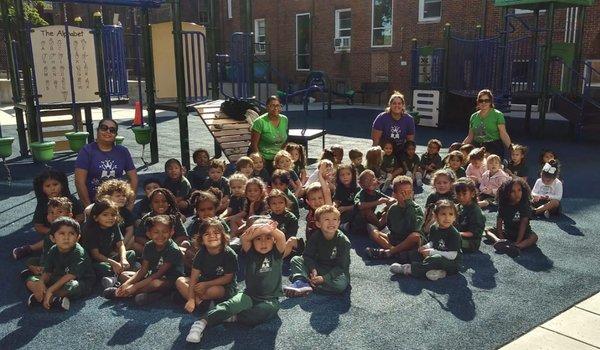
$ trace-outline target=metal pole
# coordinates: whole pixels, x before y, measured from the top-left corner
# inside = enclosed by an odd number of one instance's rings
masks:
[[[10,25],[8,13],[8,5],[7,1],[0,1],[0,10],[2,13],[2,21],[4,25],[4,39],[7,51],[7,60],[11,84],[12,94],[13,103],[17,103],[19,99],[18,77],[18,73],[16,71],[16,65],[14,61],[13,62],[14,54],[12,44],[12,38]]]
[[[22,0],[15,0],[14,3],[16,16],[15,17],[19,40],[19,51],[21,60],[21,68],[23,77],[26,108],[26,116],[28,129],[29,139],[30,142],[38,141],[42,142],[43,138],[39,127],[40,123],[39,114],[34,102],[33,89],[33,72],[31,59],[30,42],[29,29],[25,28],[25,21]]]
[[[215,100],[219,99],[219,77],[218,70],[217,55],[219,52],[220,35],[219,26],[217,22],[219,18],[219,5],[214,3],[217,0],[209,0],[209,30],[207,34],[208,38],[208,56],[210,61],[211,71],[211,91],[212,99]]]
[[[155,100],[155,92],[154,79],[155,81],[153,62],[153,55],[151,33],[151,27],[149,21],[149,9],[144,7],[141,11],[142,41],[144,63],[146,99],[148,116],[148,124],[153,130],[150,143],[151,163],[157,163],[159,158],[158,150],[157,131],[156,109]]]
[[[94,28],[93,32],[94,36],[95,50],[97,71],[99,92],[98,93],[101,100],[102,115],[104,119],[112,119],[110,95],[107,90],[104,66],[103,40],[102,35],[103,23],[102,14],[99,10],[93,13],[94,21]]]
[[[577,93],[581,88],[578,83],[577,73],[579,73],[582,66],[582,57],[583,49],[584,31],[585,11],[586,7],[580,6],[577,12],[577,27],[575,30],[575,52],[573,64],[573,69],[571,83],[571,93]],[[582,77],[584,72],[580,72]]]
[[[182,34],[181,17],[180,0],[173,0],[171,3],[171,11],[173,27],[175,64],[175,68],[177,91],[177,113],[179,121],[181,156],[182,162],[185,167],[189,169],[190,165],[189,134],[187,117],[188,115],[186,104],[185,78],[184,73],[184,62],[183,51]]]
[[[63,2],[61,5],[64,18],[65,38],[65,44],[67,52],[68,73],[70,81],[71,105],[71,112],[73,119],[73,125],[75,131],[79,131],[79,126],[77,122],[76,113],[76,107],[75,86],[73,72],[72,58],[70,38],[68,26],[68,22],[67,15],[66,6]]]
[[[446,104],[448,100],[449,91],[448,86],[448,77],[450,65],[449,64],[450,53],[451,39],[451,27],[450,23],[446,23],[444,29],[444,57],[443,72],[442,93],[440,107],[440,116],[445,116],[446,110]],[[444,124],[441,120],[439,124]]]
[[[538,132],[540,137],[543,133],[545,125],[546,114],[548,109],[549,93],[549,85],[551,82],[548,76],[549,74],[550,63],[552,48],[552,44],[554,32],[554,23],[555,7],[552,1],[549,5],[547,13],[547,20],[546,22],[550,27],[546,34],[546,41],[544,50],[543,67],[541,81],[541,86],[542,90],[540,98],[539,114],[540,124]]]

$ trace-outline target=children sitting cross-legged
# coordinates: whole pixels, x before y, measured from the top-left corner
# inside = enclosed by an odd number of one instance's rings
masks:
[[[290,189],[295,192],[297,192],[301,189],[302,185],[298,175],[294,170],[294,163],[292,157],[288,151],[281,150],[276,153],[273,162],[274,169],[280,169],[285,170],[289,172],[291,178]]]
[[[486,164],[487,169],[483,174],[480,180],[479,187],[480,192],[479,197],[479,203],[480,207],[484,208],[490,205],[494,205],[495,203],[496,194],[501,184],[509,180],[510,176],[503,171],[501,167],[501,161],[499,155],[492,154],[487,157]]]
[[[455,226],[460,232],[463,252],[475,252],[479,250],[482,235],[485,228],[486,219],[477,203],[477,191],[474,181],[466,177],[457,180],[454,186],[454,190],[456,194],[456,200],[458,203],[458,217]]]
[[[230,191],[231,189],[231,195],[228,208],[219,216],[228,223],[233,232],[237,232],[238,227],[242,225],[242,220],[246,217],[245,208],[247,203],[247,199],[245,195],[246,187],[248,179],[243,173],[235,173],[230,176],[229,181]]]
[[[354,203],[354,199],[359,190],[357,183],[357,178],[356,169],[350,164],[341,164],[338,168],[336,174],[336,182],[337,182],[333,200],[335,207],[339,210],[341,215],[340,222],[340,229],[348,234],[353,226],[360,226],[360,223],[357,221],[360,217],[355,209]]]
[[[117,276],[124,271],[131,269],[135,258],[135,252],[132,250],[126,250],[119,225],[121,219],[117,205],[108,199],[100,199],[94,203],[90,213],[90,217],[83,228],[83,234],[82,241],[84,247],[89,254],[92,260],[92,265],[96,273],[96,277],[102,277],[101,285],[105,288],[113,286],[117,281]]]
[[[292,213],[299,219],[299,202],[296,196],[289,189],[290,179],[289,172],[281,169],[277,169],[273,171],[270,183],[271,189],[277,189],[281,191],[285,194],[289,201],[289,208]]]
[[[358,178],[358,182],[361,188],[361,190],[355,195],[355,206],[359,209],[360,213],[366,222],[376,228],[380,228],[384,225],[375,213],[377,206],[384,204],[388,205],[392,204],[394,200],[383,193],[379,189],[379,182],[372,170],[367,169],[360,174]]]
[[[193,160],[196,165],[189,173],[189,180],[191,183],[193,189],[196,190],[200,189],[208,176],[208,172],[210,167],[210,156],[207,150],[202,148],[199,148],[193,152]]]
[[[539,179],[537,179],[532,190],[532,204],[534,207],[536,215],[540,215],[543,214],[548,220],[551,214],[557,214],[560,210],[560,202],[562,198],[563,190],[563,185],[561,181],[558,177],[560,172],[560,165],[558,160],[552,159],[543,167]]]
[[[394,274],[412,275],[421,278],[425,277],[433,281],[444,277],[448,274],[457,274],[461,260],[461,241],[460,234],[453,225],[457,215],[457,209],[453,202],[446,200],[440,200],[435,204],[434,211],[436,222],[431,228],[429,235],[429,242],[416,250],[401,253],[398,257],[398,262],[391,265],[389,270]]]
[[[411,140],[407,140],[404,145],[404,152],[400,158],[400,162],[404,171],[405,171],[405,175],[410,177],[413,179],[413,183],[418,187],[422,187],[422,175],[420,167],[420,159],[416,152],[416,143]]]
[[[223,175],[225,170],[225,165],[223,161],[214,159],[211,161],[209,166],[208,177],[204,182],[201,189],[205,191],[212,187],[219,189],[222,193],[222,197],[219,204],[217,208],[217,213],[221,213],[223,211],[227,208],[229,203],[230,189],[228,181]]]
[[[135,218],[127,206],[133,201],[135,195],[129,183],[123,180],[117,179],[111,179],[103,182],[97,189],[96,200],[105,199],[112,201],[118,208],[118,213],[120,218],[119,223],[119,228],[123,237],[123,242],[127,250],[133,249],[134,241],[134,232]],[[91,203],[85,210],[85,212],[88,217],[86,220],[86,225],[89,218],[89,214],[95,204]],[[84,227],[84,234],[85,232],[85,225]]]
[[[294,163],[294,167],[293,169],[296,173],[300,179],[301,183],[304,184],[308,178],[306,169],[307,161],[306,157],[306,153],[303,146],[299,144],[289,142],[284,149],[289,152],[292,157]]]
[[[392,204],[384,216],[387,227],[381,231],[376,229],[370,231],[370,238],[379,245],[382,249],[367,247],[366,252],[367,256],[372,259],[383,258],[389,258],[396,255],[401,252],[416,249],[421,245],[421,235],[420,231],[424,220],[424,215],[422,209],[414,201],[413,183],[411,178],[407,176],[397,176],[393,182],[393,193],[396,203]]]
[[[483,175],[487,170],[486,166],[485,157],[486,150],[484,146],[479,148],[475,148],[471,150],[468,157],[469,161],[465,172],[467,177],[471,178],[475,182],[478,187]]]
[[[79,224],[73,219],[66,217],[61,217],[52,222],[48,235],[54,244],[50,249],[43,263],[43,273],[39,276],[30,276],[27,281],[26,286],[32,292],[26,303],[30,307],[37,303],[41,303],[45,309],[49,309],[53,306],[58,306],[67,311],[70,306],[70,299],[78,298],[90,293],[95,279],[94,271],[89,258],[84,249],[77,243],[81,233]]]
[[[187,342],[196,343],[200,342],[202,334],[207,325],[211,326],[225,322],[238,322],[253,326],[264,322],[276,316],[279,309],[279,303],[278,299],[282,294],[281,278],[283,261],[282,257],[286,243],[285,235],[277,228],[277,224],[269,219],[259,219],[250,226],[241,237],[243,254],[245,252],[245,276],[246,288],[243,292],[239,292],[227,301],[218,304],[199,320],[194,322],[186,338]]]
[[[460,151],[456,150],[449,153],[446,159],[446,168],[450,169],[455,173],[455,177],[458,178],[465,177],[466,175],[465,169],[463,167],[464,160],[463,155]]]
[[[456,179],[454,172],[449,169],[441,169],[432,174],[432,180],[434,192],[430,194],[427,198],[425,206],[425,219],[423,229],[423,233],[428,234],[430,226],[435,222],[435,217],[433,214],[433,210],[435,203],[440,200],[445,199],[454,202],[455,198],[453,189],[453,185]]]
[[[157,300],[174,286],[175,280],[183,274],[182,254],[177,245],[171,238],[174,232],[174,221],[175,217],[167,215],[156,215],[146,220],[146,226],[151,240],[146,243],[142,256],[142,263],[139,271],[124,271],[119,274],[119,281],[123,283],[118,287],[109,287],[104,290],[103,295],[106,299],[134,297],[135,303],[139,305],[145,305]]]
[[[277,189],[273,189],[268,195],[266,201],[269,207],[269,217],[276,222],[278,229],[282,231],[286,238],[286,249],[283,256],[285,258],[293,251],[301,253],[304,248],[304,242],[302,238],[296,237],[298,229],[298,219],[288,208],[288,204],[289,200],[283,192]]]
[[[518,256],[522,250],[532,246],[537,242],[538,236],[532,231],[529,223],[533,213],[530,202],[531,191],[527,183],[522,178],[515,178],[503,183],[498,191],[498,213],[496,227],[485,231],[486,236],[494,242],[494,247],[498,253],[505,253],[512,257]]]
[[[204,301],[216,300],[220,301],[229,299],[236,294],[236,288],[237,254],[228,245],[228,236],[222,223],[217,218],[209,218],[200,225],[198,235],[201,243],[201,247],[194,258],[190,277],[179,277],[176,282],[177,289],[186,301],[185,310],[191,313]]]
[[[421,162],[420,164],[422,172],[423,172],[424,180],[429,180],[432,174],[436,171],[442,167],[443,163],[441,157],[439,153],[442,147],[442,143],[436,139],[430,139],[427,144],[427,152],[422,155],[420,160]]]
[[[161,187],[161,182],[156,178],[146,178],[143,183],[143,188],[145,196],[139,201],[134,205],[132,213],[135,219],[135,226],[139,226],[139,222],[142,217],[151,211],[152,211],[149,198],[151,193],[156,189]]]
[[[305,198],[308,208],[306,219],[306,239],[309,240],[311,235],[318,229],[315,217],[315,213],[318,208],[326,204],[332,204],[332,198],[327,178],[324,177],[325,172],[319,172],[319,183],[311,183],[306,190],[306,194]]]
[[[512,144],[510,148],[510,154],[511,158],[506,167],[505,166],[505,170],[508,175],[512,177],[520,177],[527,181],[528,174],[528,170],[526,158],[527,152],[527,147],[517,144]]]
[[[349,271],[350,261],[350,251],[351,243],[344,233],[339,229],[340,219],[340,212],[333,205],[323,205],[316,211],[315,215],[319,229],[311,237],[307,242],[303,255],[293,257],[290,262],[291,268],[290,277],[292,284],[283,288],[286,296],[291,297],[303,296],[313,291],[337,294],[344,292],[350,283],[350,275]]]

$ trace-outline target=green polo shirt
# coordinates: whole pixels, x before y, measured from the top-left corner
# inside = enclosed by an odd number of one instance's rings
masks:
[[[483,119],[479,114],[479,111],[472,114],[470,118],[469,128],[473,131],[474,139],[476,143],[492,142],[500,139],[500,135],[498,129],[498,125],[505,124],[505,119],[503,113],[495,109],[491,109]]]
[[[260,134],[260,139],[258,144],[258,148],[263,158],[270,161],[274,159],[275,154],[280,150],[287,139],[288,123],[287,117],[281,114],[279,116],[280,120],[279,124],[276,128],[269,120],[268,114],[265,113],[253,122],[251,130]]]

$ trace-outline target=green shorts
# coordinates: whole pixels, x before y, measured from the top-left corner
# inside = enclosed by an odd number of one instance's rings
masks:
[[[86,295],[90,294],[92,290],[92,283],[78,280],[70,280],[63,285],[60,290],[65,292],[66,296],[72,299],[79,298]],[[50,286],[57,282],[61,278],[58,276],[52,276],[46,285],[46,286]],[[27,278],[27,281],[36,282],[40,281],[40,276],[31,276]]]

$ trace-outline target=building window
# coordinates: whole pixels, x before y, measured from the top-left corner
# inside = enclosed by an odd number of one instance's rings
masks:
[[[372,0],[372,47],[388,47],[392,45],[392,19],[393,13],[392,4],[392,0]]]
[[[265,19],[255,19],[254,24],[255,47],[255,54],[265,54],[266,50],[266,23]]]
[[[340,9],[335,11],[335,32],[334,45],[335,51],[350,51],[351,26],[351,9]]]
[[[419,22],[439,22],[441,19],[441,0],[419,0]]]
[[[233,17],[233,6],[232,1],[234,0],[227,0],[227,17],[228,19],[232,19]]]
[[[296,69],[300,71],[306,71],[310,69],[310,26],[310,13],[303,13],[301,14],[296,14]]]

